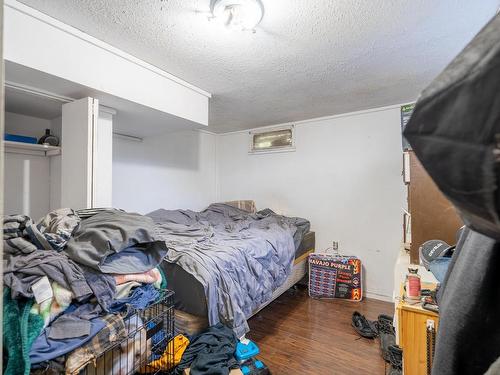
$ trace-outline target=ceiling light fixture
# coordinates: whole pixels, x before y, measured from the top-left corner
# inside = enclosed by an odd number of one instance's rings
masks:
[[[262,20],[264,13],[264,8],[262,2],[259,0],[211,0],[211,10],[212,16],[211,18],[219,21],[227,27],[231,29],[244,31],[249,30],[255,32],[255,28]]]

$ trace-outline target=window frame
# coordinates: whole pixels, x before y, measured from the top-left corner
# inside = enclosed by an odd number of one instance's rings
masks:
[[[248,143],[248,154],[262,154],[273,153],[292,152],[296,151],[296,141],[295,126],[293,123],[292,125],[282,126],[257,130],[253,130],[248,133],[249,142]],[[254,149],[254,136],[256,135],[279,131],[281,130],[290,130],[292,140],[291,145],[285,146],[272,147],[264,149]]]

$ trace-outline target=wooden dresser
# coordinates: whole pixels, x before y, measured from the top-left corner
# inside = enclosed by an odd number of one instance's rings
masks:
[[[405,242],[410,242],[410,256],[412,264],[419,264],[419,248],[426,241],[433,239],[438,239],[446,242],[451,245],[456,244],[456,233],[463,223],[452,204],[448,200],[441,192],[428,174],[418,160],[413,151],[408,151],[404,158],[409,160],[405,165],[404,173],[408,187],[408,208],[411,218],[410,223],[411,240],[405,238]]]
[[[427,364],[428,360],[427,355],[427,324],[433,325],[437,333],[439,321],[438,314],[424,309],[421,307],[420,303],[416,304],[408,303],[403,300],[404,289],[401,286],[400,301],[396,307],[399,346],[403,348],[403,363],[404,375],[425,375],[429,373]],[[422,288],[429,289],[435,289],[435,284],[422,283]]]

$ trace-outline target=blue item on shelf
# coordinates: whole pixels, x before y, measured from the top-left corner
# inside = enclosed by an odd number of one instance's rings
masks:
[[[268,375],[271,373],[270,372],[267,366],[261,361],[257,359],[251,359],[244,362],[241,367],[241,372],[245,375]]]
[[[17,135],[5,133],[4,135],[4,139],[5,141],[9,141],[25,143],[33,144],[37,144],[37,138],[33,137]]]
[[[247,345],[242,342],[238,342],[236,348],[235,354],[235,358],[239,361],[244,361],[249,359],[257,355],[260,351],[258,347],[253,341],[249,340],[248,341]]]

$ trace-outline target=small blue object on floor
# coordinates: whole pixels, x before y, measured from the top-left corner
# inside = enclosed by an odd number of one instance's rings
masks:
[[[239,342],[237,344],[235,353],[235,357],[239,362],[245,361],[259,354],[260,351],[258,347],[253,341],[247,339],[247,343]]]
[[[265,364],[261,361],[254,357],[260,353],[258,346],[251,340],[246,340],[243,342],[238,342],[236,348],[235,353],[235,357],[240,363],[240,369],[244,375],[266,375],[270,374],[269,370]]]
[[[33,137],[17,135],[5,133],[4,135],[4,139],[5,141],[9,141],[25,143],[33,144],[37,144],[37,138]]]
[[[266,365],[261,361],[255,358],[253,358],[244,362],[242,366],[241,365],[241,370],[244,375],[268,375],[271,373],[270,372]]]

